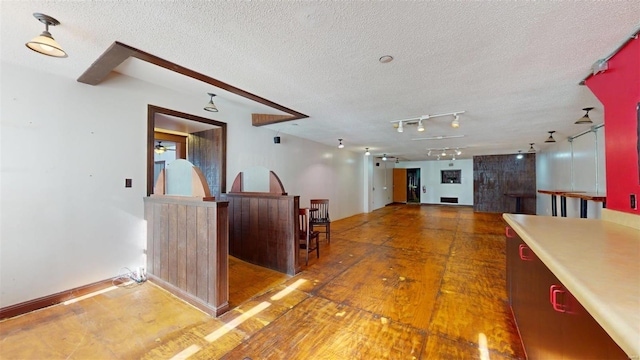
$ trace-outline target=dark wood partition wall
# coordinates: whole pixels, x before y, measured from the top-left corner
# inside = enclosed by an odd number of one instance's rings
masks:
[[[147,273],[150,280],[191,304],[214,316],[218,316],[228,310],[228,202],[211,202],[162,197],[146,197],[145,202],[145,218],[147,222]]]
[[[291,275],[299,273],[299,257],[298,244],[296,239],[297,217],[299,206],[299,196],[285,196],[277,194],[263,193],[228,193],[227,198],[229,202],[229,254],[245,261]]]
[[[474,156],[473,161],[474,187],[474,211],[483,212],[516,213],[516,207],[517,195],[521,195],[522,213],[531,214],[536,214],[536,181],[535,154],[523,154],[523,159],[517,159],[515,155],[500,155]]]

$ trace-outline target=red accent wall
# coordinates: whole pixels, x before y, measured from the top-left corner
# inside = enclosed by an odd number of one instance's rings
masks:
[[[608,61],[608,70],[603,73],[592,76],[586,80],[586,84],[604,106],[606,175],[606,183],[607,208],[614,210],[640,215],[640,182],[638,152],[638,112],[637,107],[640,102],[640,39],[632,40],[612,58]],[[638,205],[636,210],[630,209],[630,194],[635,194]]]

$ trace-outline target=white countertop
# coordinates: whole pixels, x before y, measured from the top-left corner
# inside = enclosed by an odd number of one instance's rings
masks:
[[[506,221],[612,338],[626,353],[631,359],[640,359],[640,230],[603,220],[512,214],[503,214]]]

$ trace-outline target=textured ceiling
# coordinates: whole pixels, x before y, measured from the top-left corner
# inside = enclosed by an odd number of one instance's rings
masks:
[[[374,154],[389,154],[404,160],[434,159],[427,156],[427,148],[464,147],[463,156],[527,151],[530,142],[543,149],[548,130],[556,130],[555,138],[562,139],[588,129],[589,125],[573,125],[587,107],[596,107],[590,114],[596,124],[603,122],[603,108],[587,88],[577,84],[587,75],[592,64],[612,52],[639,27],[640,0],[630,1],[433,1],[418,2],[354,1],[331,2],[211,1],[92,1],[0,1],[1,60],[54,73],[75,80],[116,40],[207,75],[310,116],[291,126],[288,122],[267,126],[275,130],[334,146],[343,137],[347,150],[362,151],[368,146]],[[121,73],[207,99],[212,86],[195,81],[175,79],[169,72],[143,68],[153,65],[129,63],[117,68]],[[53,59],[28,51],[23,44],[44,29],[31,13],[41,12],[57,18],[62,24],[49,30],[70,55],[67,59]],[[451,116],[426,120],[426,132],[418,133],[415,127],[407,127],[403,133],[395,132],[389,121],[463,110],[467,112],[461,116],[459,129],[450,128]],[[216,101],[223,122],[225,101],[255,106],[223,92]],[[465,135],[454,139],[414,141],[410,139],[448,135]],[[377,60],[384,55],[392,55],[395,60],[384,65]],[[192,114],[201,115],[202,109],[193,109]]]

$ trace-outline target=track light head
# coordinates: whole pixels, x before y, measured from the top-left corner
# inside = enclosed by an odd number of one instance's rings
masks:
[[[454,119],[451,123],[451,127],[454,128],[459,128],[460,125],[459,120],[459,116],[458,114],[454,114]]]
[[[553,133],[555,133],[555,131],[548,131],[549,135],[550,134],[548,138],[547,139],[546,141],[545,139],[545,143],[555,143],[556,141],[553,137]]]
[[[595,108],[591,107],[586,107],[588,108],[583,108],[584,111],[586,111],[585,115],[576,121],[575,124],[592,124],[593,122],[589,117],[589,111],[593,110]]]
[[[397,132],[402,133],[403,131],[403,122],[401,121],[398,123]]]
[[[425,128],[422,122],[422,119],[420,119],[418,123],[418,128],[416,129],[420,132],[426,131],[425,130]]]

